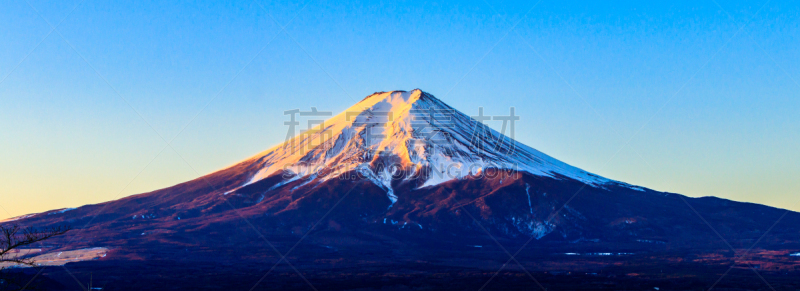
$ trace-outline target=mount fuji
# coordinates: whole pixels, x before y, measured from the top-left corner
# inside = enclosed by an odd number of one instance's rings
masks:
[[[42,247],[44,253],[97,248],[109,250],[101,257],[72,265],[86,272],[113,265],[118,271],[149,267],[152,282],[169,281],[156,270],[208,265],[219,274],[219,266],[257,270],[261,268],[299,275],[297,286],[279,284],[259,287],[278,289],[303,286],[306,276],[334,284],[340,270],[371,270],[366,272],[414,274],[456,273],[468,269],[477,278],[504,267],[512,260],[522,261],[507,272],[534,270],[584,271],[589,274],[620,268],[622,261],[689,263],[718,264],[737,260],[736,250],[751,249],[781,257],[800,248],[800,214],[781,209],[711,197],[693,198],[678,194],[661,192],[605,178],[574,167],[518,142],[455,109],[425,91],[376,92],[344,111],[269,149],[222,170],[174,186],[105,203],[27,215],[0,222],[35,227],[68,224],[76,229]],[[373,288],[385,277],[364,279]],[[774,264],[773,268],[794,268],[796,264]],[[108,277],[120,275],[109,269]],[[184,280],[188,271],[180,271]]]

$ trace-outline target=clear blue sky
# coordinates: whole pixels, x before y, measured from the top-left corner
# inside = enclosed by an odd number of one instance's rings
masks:
[[[286,133],[284,110],[312,107],[338,113],[374,91],[423,89],[465,113],[476,114],[480,105],[489,114],[503,114],[513,105],[520,116],[516,139],[573,165],[606,177],[661,190],[696,196],[716,196],[800,210],[800,46],[800,5],[793,1],[757,1],[727,2],[685,1],[656,4],[627,1],[594,4],[542,0],[537,6],[527,1],[326,1],[272,3],[243,1],[235,3],[154,2],[120,3],[94,0],[76,1],[2,0],[0,7],[0,148],[0,218],[105,201],[168,186],[217,170],[281,142]],[[175,141],[166,150],[163,139]]]

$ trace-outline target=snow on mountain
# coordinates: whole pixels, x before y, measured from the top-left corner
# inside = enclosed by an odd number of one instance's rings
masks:
[[[367,97],[343,112],[323,122],[317,126],[251,158],[251,162],[257,164],[258,169],[243,187],[271,176],[282,170],[287,179],[276,187],[301,179],[307,180],[302,184],[323,182],[350,171],[355,171],[385,190],[393,203],[398,199],[391,186],[392,181],[398,179],[406,180],[419,177],[426,181],[419,188],[434,186],[449,181],[482,174],[489,168],[527,172],[531,174],[559,178],[565,177],[581,181],[594,187],[602,187],[608,183],[639,189],[634,186],[600,177],[564,163],[541,152],[518,142],[486,126],[481,122],[449,106],[430,94],[417,89],[412,91],[397,91],[376,93]]]

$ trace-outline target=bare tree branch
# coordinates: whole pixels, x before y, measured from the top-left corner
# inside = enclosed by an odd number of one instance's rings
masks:
[[[39,289],[37,284],[29,285],[31,281],[39,275],[37,274],[32,278],[20,272],[10,272],[6,270],[7,267],[22,266],[35,266],[35,252],[24,252],[27,247],[39,242],[64,234],[72,229],[66,225],[36,229],[31,227],[23,228],[18,225],[0,225],[0,290],[18,290],[23,287],[28,290],[35,289]],[[25,285],[24,282],[30,282]]]
[[[51,238],[57,236],[62,235],[71,230],[70,226],[63,225],[38,229],[29,227],[23,228],[17,225],[5,226],[0,225],[0,263],[13,263],[32,266],[34,264],[33,257],[26,253],[20,251],[25,247]]]

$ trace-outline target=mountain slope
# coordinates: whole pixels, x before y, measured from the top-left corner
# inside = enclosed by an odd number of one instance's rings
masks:
[[[182,184],[105,203],[26,216],[6,223],[40,226],[67,223],[78,229],[54,242],[54,250],[87,247],[110,247],[116,251],[109,258],[183,257],[179,250],[202,246],[226,246],[232,254],[210,260],[255,259],[272,254],[252,251],[268,237],[268,241],[303,238],[310,233],[320,234],[309,239],[313,252],[363,247],[399,255],[413,261],[425,256],[416,246],[440,242],[442,248],[482,245],[490,237],[519,244],[531,240],[535,244],[566,248],[585,248],[659,250],[669,248],[726,248],[714,229],[734,246],[746,248],[764,234],[786,211],[769,207],[712,198],[690,198],[676,194],[663,193],[604,178],[566,164],[498,133],[421,90],[375,93],[315,128],[228,168]],[[792,212],[761,242],[767,246],[798,242],[800,216]]]
[[[252,158],[252,162],[260,168],[244,186],[251,184],[268,177],[279,171],[290,171],[294,180],[313,176],[313,180],[318,183],[338,177],[345,172],[355,170],[385,189],[389,198],[396,202],[397,197],[390,184],[392,180],[418,178],[424,183],[418,187],[433,186],[449,180],[460,179],[470,175],[480,175],[486,168],[494,168],[521,171],[537,175],[572,178],[594,186],[621,183],[603,178],[566,164],[505,136],[442,102],[431,95],[419,90],[376,93],[307,132]]]

